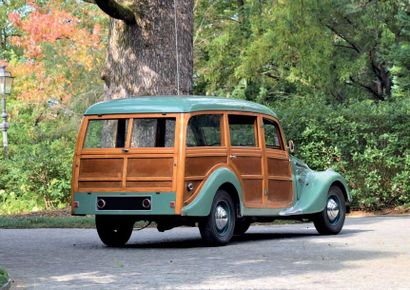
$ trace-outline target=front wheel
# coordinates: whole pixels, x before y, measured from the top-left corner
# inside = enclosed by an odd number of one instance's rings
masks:
[[[209,245],[213,246],[217,246],[226,245],[232,238],[235,226],[235,209],[234,204],[231,197],[226,191],[222,190],[218,190],[213,201],[211,209],[210,215],[203,220],[199,223],[199,229],[203,240]]]
[[[344,223],[345,219],[346,211],[345,199],[342,190],[337,186],[332,186],[329,190],[326,205],[323,211],[315,215],[313,220],[315,227],[320,234],[325,235],[331,235],[338,234],[342,230]]]
[[[125,245],[129,239],[132,233],[134,222],[128,217],[124,216],[102,215],[96,215],[96,226],[97,232],[102,242],[108,246],[113,247],[119,247]]]

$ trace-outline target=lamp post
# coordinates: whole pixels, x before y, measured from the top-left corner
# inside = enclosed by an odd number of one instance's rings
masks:
[[[2,131],[3,140],[4,154],[6,159],[8,156],[8,144],[7,129],[9,128],[9,124],[7,122],[6,101],[6,96],[10,94],[11,92],[12,82],[13,78],[10,72],[6,71],[6,67],[4,66],[0,66],[0,94],[2,97],[2,115],[1,113],[2,120],[2,124],[0,124],[0,128]]]

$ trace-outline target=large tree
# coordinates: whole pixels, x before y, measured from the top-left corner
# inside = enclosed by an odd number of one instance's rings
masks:
[[[114,99],[128,96],[186,94],[192,94],[193,60],[192,45],[193,25],[193,0],[83,0],[95,4],[111,18],[110,22],[107,61],[106,69],[102,72],[102,77],[105,82],[105,92],[108,99]]]

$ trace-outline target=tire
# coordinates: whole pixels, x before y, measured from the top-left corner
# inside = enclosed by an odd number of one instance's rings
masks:
[[[212,204],[211,209],[210,215],[203,219],[199,224],[199,228],[202,238],[208,245],[213,246],[222,246],[227,244],[231,239],[233,235],[235,226],[235,207],[232,199],[226,191],[222,190],[218,190],[215,196]]]
[[[120,247],[125,245],[129,239],[132,233],[134,223],[129,217],[123,216],[101,215],[96,215],[96,226],[97,232],[102,242],[106,245],[110,247]]]
[[[345,199],[342,190],[337,186],[332,186],[329,190],[326,205],[323,211],[315,215],[313,220],[316,230],[322,235],[333,235],[337,234],[342,230],[344,223],[345,219],[346,211]]]
[[[250,220],[246,218],[240,218],[242,219],[237,219],[235,222],[234,235],[243,235],[249,228],[251,224]]]

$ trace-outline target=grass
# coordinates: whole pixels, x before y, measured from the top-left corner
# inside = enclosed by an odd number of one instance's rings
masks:
[[[5,269],[0,268],[0,287],[1,287],[7,283],[9,279],[8,273],[4,270]]]
[[[81,217],[71,216],[0,216],[0,228],[7,229],[16,229],[39,228],[95,228],[95,224],[94,217],[88,216]]]

